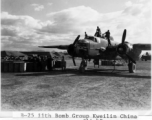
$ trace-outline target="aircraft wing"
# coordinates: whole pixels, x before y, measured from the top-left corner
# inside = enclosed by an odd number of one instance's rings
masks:
[[[133,48],[137,49],[146,50],[151,50],[151,44],[133,44]]]
[[[68,49],[69,45],[56,45],[52,46],[40,46],[38,47],[45,48],[54,48],[66,50]]]
[[[135,61],[139,60],[140,56],[142,50],[151,50],[151,44],[133,44],[133,49],[128,53],[128,57],[129,55],[133,62],[133,59]]]

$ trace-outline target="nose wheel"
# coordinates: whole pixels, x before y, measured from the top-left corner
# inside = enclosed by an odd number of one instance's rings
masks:
[[[129,73],[135,73],[136,71],[136,64],[132,62],[129,62],[128,65]]]
[[[84,73],[86,69],[87,65],[87,62],[83,59],[82,59],[79,69],[80,73]]]

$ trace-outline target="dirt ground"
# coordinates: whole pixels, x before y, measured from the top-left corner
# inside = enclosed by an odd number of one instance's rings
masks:
[[[77,69],[79,67],[73,67],[72,60],[67,60],[67,70],[63,72],[60,69],[49,72],[34,72],[26,73],[28,72],[20,73],[1,73],[1,107],[2,111],[16,111],[25,110],[23,111],[29,110],[35,111],[64,110],[149,110],[151,107],[151,61],[141,61],[137,62],[137,73],[129,73],[127,66],[122,66],[116,67],[116,70],[114,72],[112,66],[100,66],[100,68],[93,68],[92,60],[88,65],[88,70],[84,74],[80,74]],[[76,60],[78,66],[81,60]]]

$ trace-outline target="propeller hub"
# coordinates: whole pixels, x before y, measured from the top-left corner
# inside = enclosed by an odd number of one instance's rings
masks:
[[[71,44],[71,46],[70,44],[67,50],[67,52],[70,54],[68,55],[74,56],[75,54],[75,48],[73,44]]]
[[[121,44],[120,44],[117,49],[117,52],[120,54],[126,54],[126,46]]]
[[[80,35],[78,35],[73,43],[74,44],[70,44],[67,50],[67,51],[73,58],[76,54],[75,49],[75,45],[78,41],[80,37]]]
[[[130,50],[130,46],[129,48],[128,44],[124,44],[126,43],[118,45],[117,51],[120,55],[127,54]]]

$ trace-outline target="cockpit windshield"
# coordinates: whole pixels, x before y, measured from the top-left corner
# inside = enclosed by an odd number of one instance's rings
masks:
[[[92,40],[90,41],[98,42],[96,38],[92,36],[88,36],[87,39]]]
[[[94,41],[94,37],[92,36],[88,36],[87,39],[92,40]]]

